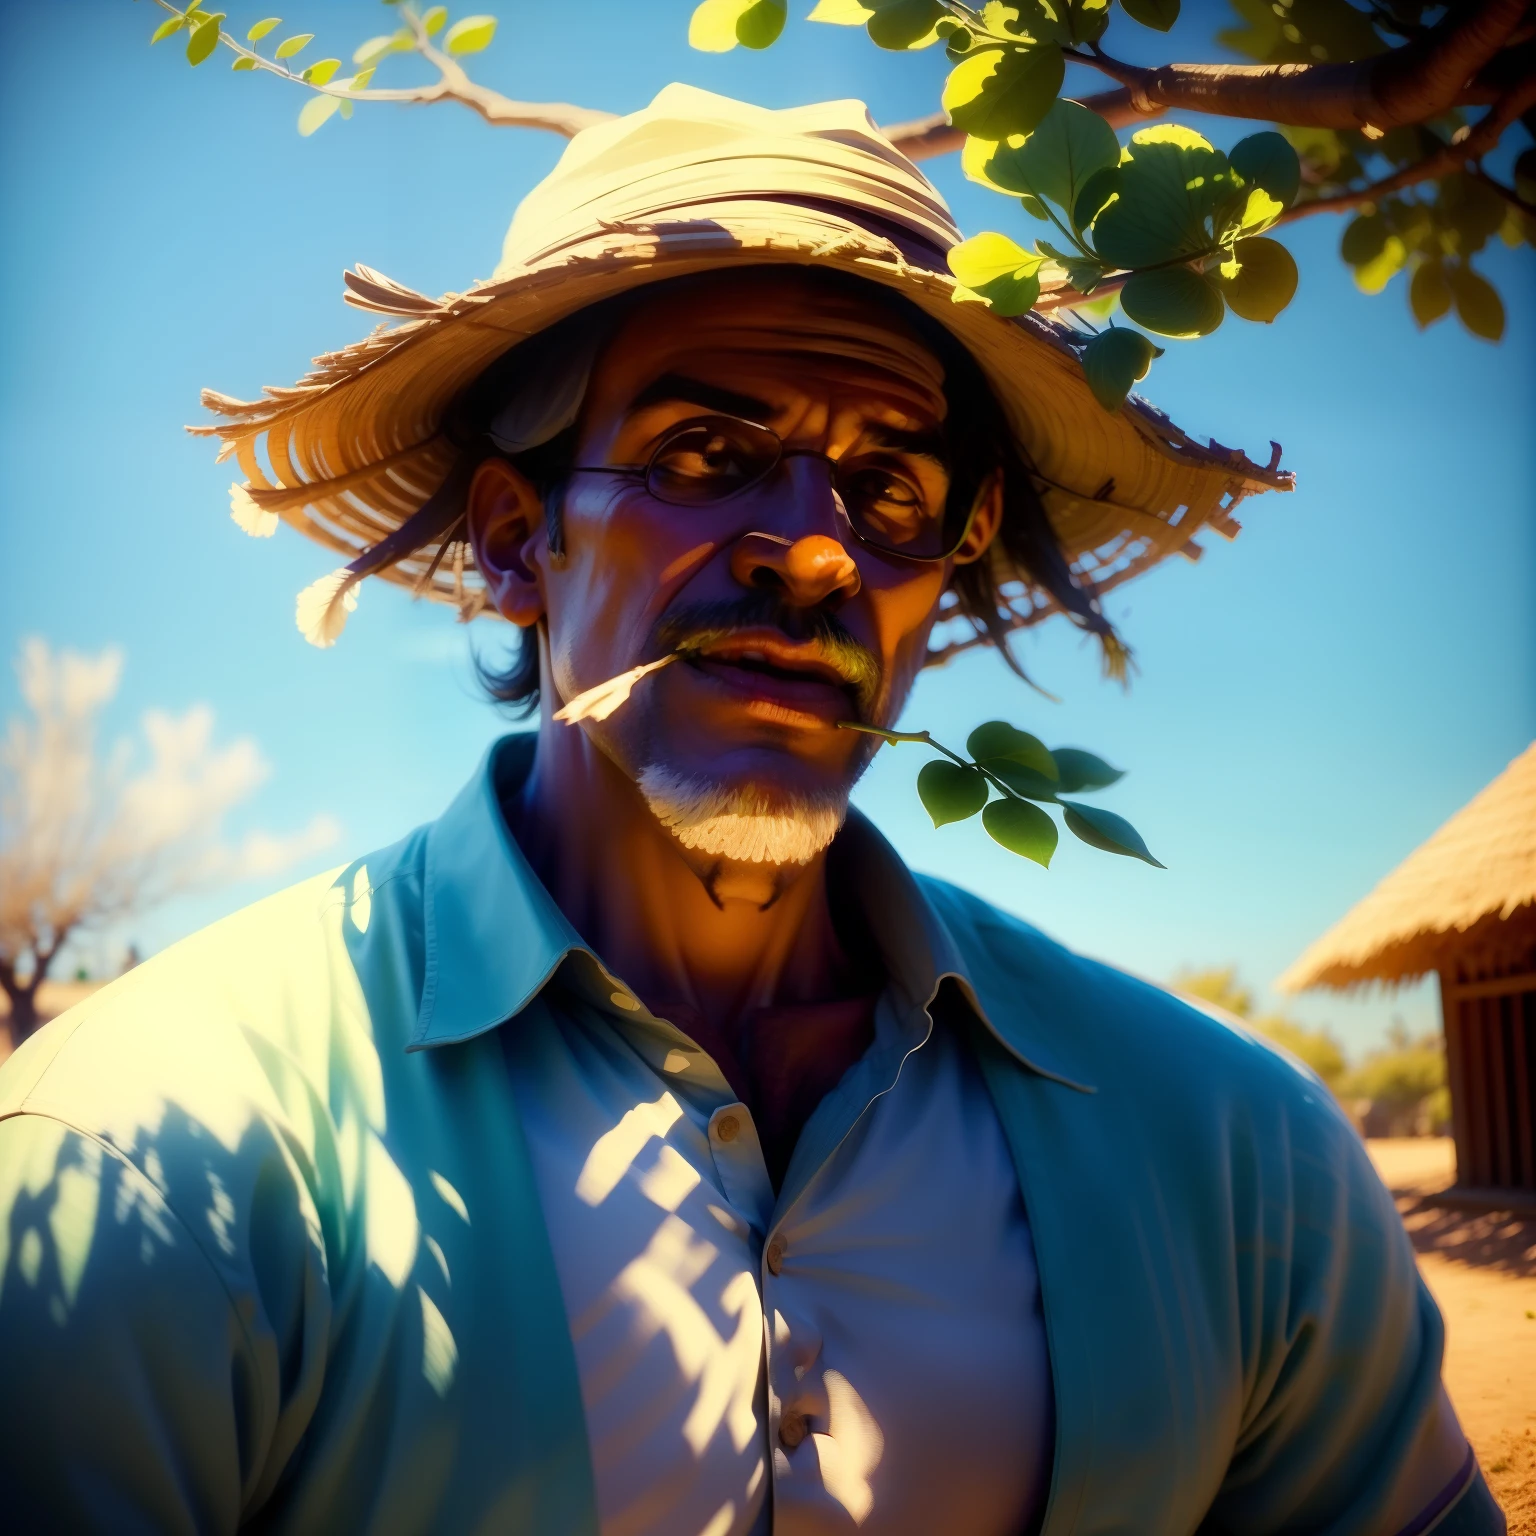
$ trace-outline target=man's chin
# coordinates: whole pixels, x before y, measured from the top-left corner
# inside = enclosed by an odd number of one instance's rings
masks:
[[[807,864],[831,843],[846,816],[848,798],[845,790],[811,795],[769,788],[755,783],[725,783],[677,771],[661,764],[650,764],[640,773],[637,783],[652,813],[684,846],[709,856],[736,862],[782,866]]]

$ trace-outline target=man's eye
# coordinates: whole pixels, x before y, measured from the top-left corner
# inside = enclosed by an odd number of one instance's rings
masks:
[[[850,498],[858,501],[862,508],[869,512],[903,518],[921,517],[926,511],[926,503],[922,490],[900,474],[879,467],[870,467],[853,471],[844,481]]]
[[[653,469],[668,480],[680,482],[706,480],[717,482],[740,482],[750,478],[753,466],[739,444],[724,434],[700,431],[687,433],[665,446],[654,461]]]

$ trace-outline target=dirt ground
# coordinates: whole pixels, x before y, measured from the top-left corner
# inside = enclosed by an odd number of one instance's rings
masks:
[[[1369,1140],[1367,1149],[1394,1196],[1418,1255],[1421,1273],[1445,1316],[1447,1336],[1444,1376],[1459,1417],[1478,1454],[1489,1483],[1508,1518],[1510,1536],[1536,1536],[1536,1218],[1504,1212],[1481,1213],[1449,1209],[1435,1203],[1433,1196],[1454,1181],[1454,1156],[1449,1138]]]

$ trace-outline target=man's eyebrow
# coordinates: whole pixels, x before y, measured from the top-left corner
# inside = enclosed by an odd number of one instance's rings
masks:
[[[675,373],[663,374],[644,389],[629,403],[628,412],[635,412],[657,403],[674,402],[697,405],[705,409],[764,424],[773,413],[773,407],[768,403],[723,387]]]
[[[928,457],[947,467],[950,461],[948,441],[942,429],[937,426],[912,430],[897,428],[873,422],[866,430],[869,440],[878,446],[915,455]]]

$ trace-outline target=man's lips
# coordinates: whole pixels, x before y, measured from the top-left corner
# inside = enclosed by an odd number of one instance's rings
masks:
[[[714,640],[697,652],[684,651],[684,660],[693,668],[738,693],[771,701],[795,711],[807,711],[829,719],[847,717],[853,704],[855,684],[814,646],[794,644],[777,635],[746,632],[726,639]]]

